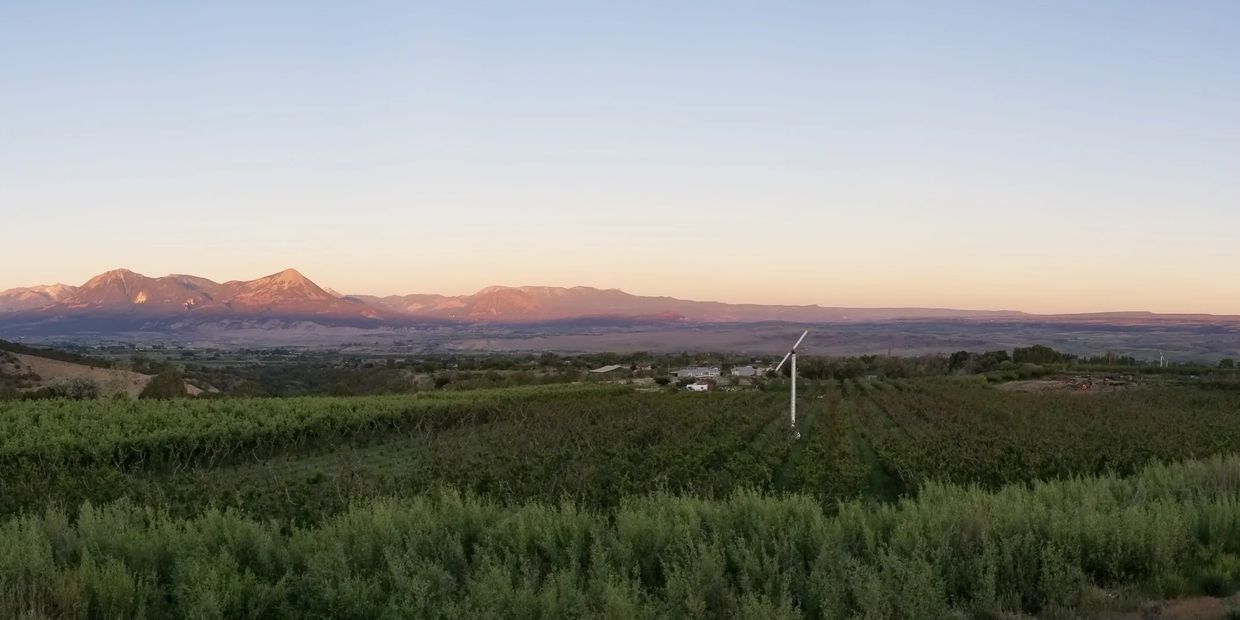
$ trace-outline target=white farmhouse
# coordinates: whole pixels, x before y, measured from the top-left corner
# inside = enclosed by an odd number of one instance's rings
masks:
[[[689,367],[680,369],[675,372],[676,377],[682,379],[695,379],[719,377],[722,373],[718,367]]]
[[[750,365],[734,367],[731,370],[731,375],[737,377],[755,377],[764,375],[769,369],[764,367],[761,368]]]

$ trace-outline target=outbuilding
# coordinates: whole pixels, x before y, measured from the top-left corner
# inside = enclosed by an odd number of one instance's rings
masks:
[[[731,370],[731,375],[737,377],[755,377],[763,375],[770,369],[768,368],[761,368],[750,365],[734,367]]]
[[[618,365],[607,365],[602,367],[590,370],[589,372],[595,374],[606,374],[611,373],[625,369],[625,367]]]
[[[717,386],[715,381],[711,379],[700,379],[692,384],[686,386],[687,391],[702,392],[714,391]]]
[[[711,377],[719,377],[721,374],[719,367],[689,367],[680,369],[675,372],[676,377],[683,379],[691,378],[696,379]]]

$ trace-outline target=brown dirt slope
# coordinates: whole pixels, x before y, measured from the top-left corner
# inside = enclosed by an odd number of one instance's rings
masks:
[[[13,354],[18,360],[42,379],[36,387],[43,387],[58,380],[77,378],[85,378],[95,381],[100,387],[104,396],[111,396],[122,391],[132,398],[136,398],[151,379],[151,376],[125,370],[95,368],[88,366],[23,354]],[[198,395],[202,391],[191,385],[186,386],[191,395]]]

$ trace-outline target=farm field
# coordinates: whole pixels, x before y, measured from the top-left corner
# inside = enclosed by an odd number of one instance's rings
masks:
[[[823,440],[842,433],[840,419],[824,399],[815,399],[804,417],[810,440],[794,444],[788,440],[782,394],[754,392],[710,395],[641,393],[618,387],[554,386],[395,397],[271,399],[211,401],[103,402],[34,401],[0,406],[0,458],[8,482],[0,491],[0,505],[7,514],[56,499],[71,505],[84,500],[104,501],[122,495],[188,512],[213,504],[270,515],[312,520],[346,507],[353,499],[375,495],[405,495],[448,486],[507,501],[570,499],[591,506],[613,505],[625,496],[660,491],[721,496],[739,488],[794,490],[815,484],[831,497],[856,493],[854,481],[837,476],[855,462],[847,448]]]
[[[802,439],[790,440],[784,390],[700,394],[636,391],[621,385],[561,385],[394,396],[148,401],[19,401],[0,403],[0,536],[14,553],[0,559],[0,615],[115,617],[182,615],[229,617],[260,604],[266,617],[493,616],[599,615],[610,616],[892,617],[954,611],[1046,613],[1135,597],[1228,594],[1240,585],[1240,462],[1229,456],[1240,451],[1240,390],[1160,385],[1103,393],[1006,391],[977,381],[952,379],[880,380],[808,381],[798,407]],[[352,575],[348,585],[324,587],[328,574]]]
[[[802,392],[798,441],[790,441],[784,391],[697,394],[642,393],[620,386],[548,386],[401,396],[149,401],[26,401],[0,404],[0,464],[6,480],[0,491],[0,514],[10,514],[58,501],[67,505],[125,497],[187,513],[213,505],[309,522],[332,514],[365,497],[413,495],[448,486],[505,502],[570,500],[591,507],[613,507],[623,498],[657,491],[721,498],[739,489],[811,495],[827,508],[843,499],[888,500],[913,493],[929,480],[996,487],[1006,484],[1105,473],[1130,474],[1152,461],[1175,461],[1240,451],[1240,391],[1168,386],[1101,394],[1011,392],[960,380],[860,380],[815,382]]]
[[[951,385],[957,381],[925,381],[909,391],[873,389],[858,401],[858,421],[883,462],[907,488],[915,488],[924,481],[933,479],[962,483],[978,483],[992,488],[1009,483],[1110,472],[1128,475],[1153,460],[1182,460],[1235,451],[1240,447],[1240,393],[1231,390],[1184,387],[1164,387],[1095,394],[1003,392],[990,387]]]

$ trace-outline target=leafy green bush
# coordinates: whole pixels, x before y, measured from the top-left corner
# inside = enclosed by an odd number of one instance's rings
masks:
[[[93,400],[99,398],[101,391],[97,382],[87,378],[77,377],[57,380],[45,388],[38,390],[53,398],[62,398],[72,400]]]
[[[139,395],[139,399],[165,400],[186,397],[188,394],[183,375],[174,368],[166,368],[153,377],[149,381]]]

